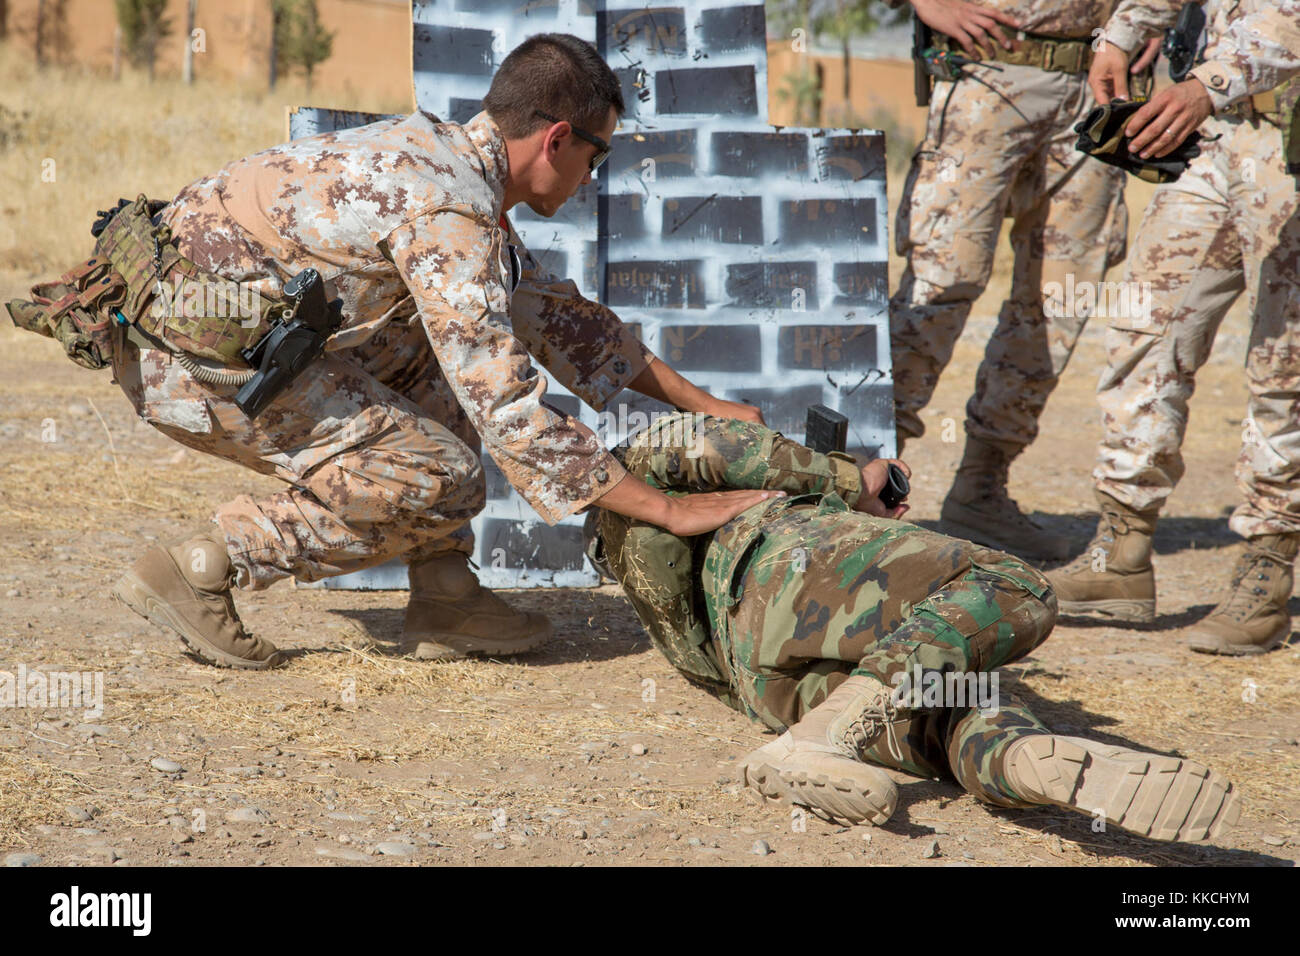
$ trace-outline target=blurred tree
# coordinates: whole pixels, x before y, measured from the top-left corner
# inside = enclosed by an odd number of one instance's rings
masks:
[[[333,33],[325,30],[320,26],[316,0],[272,0],[272,45],[271,86],[274,87],[278,73],[296,68],[302,71],[306,84],[306,92],[310,95],[315,67],[332,55]]]
[[[158,45],[170,30],[170,23],[163,17],[167,0],[115,0],[118,23],[121,28],[124,48],[128,58],[135,66],[147,68],[150,80],[154,80]]]

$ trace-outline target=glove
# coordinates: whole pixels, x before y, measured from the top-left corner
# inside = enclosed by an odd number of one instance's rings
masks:
[[[1130,137],[1123,132],[1133,114],[1145,103],[1145,99],[1112,102],[1094,107],[1083,120],[1072,128],[1080,135],[1076,145],[1077,149],[1101,161],[1114,165],[1147,182],[1162,183],[1176,181],[1192,159],[1200,155],[1200,134],[1194,131],[1177,147],[1165,156],[1144,159],[1129,150]]]

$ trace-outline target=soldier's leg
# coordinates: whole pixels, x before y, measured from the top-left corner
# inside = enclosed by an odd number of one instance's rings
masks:
[[[256,419],[249,419],[232,401],[236,387],[202,385],[163,353],[150,349],[118,365],[117,377],[140,414],[159,430],[186,445],[283,479],[291,489],[256,499],[245,494],[219,507],[215,519],[227,540],[241,587],[257,589],[289,576],[308,581],[367,567],[446,535],[469,520],[483,505],[483,476],[476,454],[444,427],[352,363],[328,354],[313,364]]]
[[[899,285],[889,304],[895,409],[899,440],[920,436],[925,429],[918,412],[927,405],[963,329],[971,307],[988,282],[1010,189],[1022,163],[1038,149],[1041,132],[1034,123],[1055,115],[1055,106],[1042,116],[1043,104],[1034,97],[1022,105],[1023,89],[1044,72],[1033,68],[1008,65],[999,72],[975,66],[974,70],[1028,116],[1028,122],[1002,100],[974,80],[936,83],[924,138],[913,157],[897,215],[895,230],[896,252],[908,260]]]
[[[995,711],[971,708],[949,712],[943,732],[951,774],[977,799],[997,807],[1059,806],[1152,839],[1193,841],[1211,838],[1238,821],[1240,810],[1240,793],[1221,775],[1194,761],[1073,737],[1052,734],[1018,699],[1012,696]]]
[[[1225,597],[1208,617],[1187,629],[1188,645],[1203,652],[1243,655],[1265,653],[1290,637],[1292,621],[1287,606],[1293,590],[1293,565],[1300,546],[1300,280],[1295,271],[1300,256],[1300,223],[1295,178],[1285,173],[1280,131],[1265,122],[1253,127],[1245,122],[1234,125],[1233,153],[1241,158],[1231,197],[1234,216],[1239,228],[1252,323],[1246,366],[1250,397],[1243,429],[1243,446],[1236,465],[1236,479],[1243,498],[1229,524],[1248,543],[1232,571]]]
[[[1082,294],[1103,290],[1099,312],[1108,304],[1101,281],[1108,264],[1121,258],[1128,225],[1123,199],[1123,171],[1079,155],[1072,126],[1083,107],[1091,102],[1082,79],[1059,74],[1045,78],[1042,93],[1061,92],[1062,130],[1047,142],[1017,182],[1010,239],[1014,255],[1012,283],[976,377],[975,390],[967,404],[965,454],[941,510],[945,531],[1032,559],[1059,560],[1072,555],[1069,537],[1050,533],[1023,513],[1006,492],[1010,463],[1037,436],[1039,416],[1067,364],[1092,308]]]
[[[399,555],[408,566],[409,592],[401,636],[401,651],[424,660],[444,660],[485,653],[504,655],[526,652],[547,641],[553,630],[544,615],[516,610],[482,585],[468,563],[476,543],[468,521],[446,535],[417,543]],[[394,322],[380,329],[371,339],[349,352],[349,358],[378,381],[404,397],[429,418],[443,426],[477,455],[481,440],[451,390],[433,354],[425,331],[419,322]]]
[[[168,548],[153,547],[115,584],[113,594],[137,612],[175,631],[201,658],[225,666],[264,668],[280,660],[273,644],[250,637],[239,620],[229,591],[234,584],[257,589],[289,575],[308,580],[365,567],[448,533],[468,521],[483,503],[483,479],[477,457],[447,430],[353,364],[329,355],[309,366],[288,390],[252,421],[233,403],[236,387],[200,384],[166,353],[127,346],[115,354],[115,377],[141,417],[178,442],[286,481],[292,489],[258,499],[244,495],[218,508],[215,527],[202,530]]]
[[[886,820],[897,798],[886,777],[865,768],[863,756],[879,745],[892,755],[891,766],[930,775],[942,750],[915,719],[926,711],[895,703],[908,678],[924,686],[926,677],[986,670],[1024,654],[1047,636],[1055,616],[1055,602],[1042,577],[1011,557],[913,527],[855,513],[809,515],[792,509],[763,526],[765,538],[740,574],[739,604],[724,629],[723,650],[742,700],[762,720],[786,733],[742,759],[741,779],[768,796],[781,796],[851,822]]]
[[[1103,428],[1094,475],[1102,516],[1093,538],[1075,562],[1049,575],[1064,613],[1097,615],[1117,620],[1150,621],[1155,619],[1156,591],[1150,553],[1157,514],[1183,472],[1181,448],[1196,371],[1208,358],[1218,326],[1243,286],[1239,237],[1227,209],[1227,167],[1230,163],[1217,142],[1210,142],[1178,181],[1159,187],[1145,212],[1123,281],[1149,302],[1149,310],[1111,320],[1106,333],[1107,361],[1097,388]]]
[[[481,440],[453,393],[430,348],[427,335],[417,317],[409,321],[394,321],[381,329],[370,339],[349,352],[349,359],[382,383],[409,400],[429,417],[446,428],[477,455],[481,454]],[[472,557],[475,539],[470,523],[465,523],[447,535],[416,546],[400,556],[403,561],[414,564],[451,551]]]
[[[1042,574],[1011,556],[903,523],[850,511],[806,517],[792,510],[764,525],[765,542],[748,562],[738,588],[742,597],[727,625],[723,651],[742,680],[741,694],[747,704],[767,725],[784,730],[819,705],[851,674],[866,674],[889,688],[918,673],[974,673],[993,669],[1026,655],[1049,635],[1055,621],[1055,601]]]

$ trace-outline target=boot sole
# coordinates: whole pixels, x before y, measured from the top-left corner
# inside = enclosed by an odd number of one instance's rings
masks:
[[[553,636],[553,630],[549,628],[546,632],[522,641],[493,641],[467,637],[452,633],[433,633],[418,639],[402,641],[401,652],[405,655],[421,660],[451,660],[464,659],[472,655],[509,656],[529,652],[547,644]]]
[[[1288,623],[1277,630],[1262,644],[1241,644],[1233,643],[1217,635],[1191,635],[1186,641],[1186,645],[1192,650],[1196,652],[1229,656],[1250,656],[1264,654],[1280,646],[1292,633],[1292,626]]]
[[[743,783],[768,798],[783,801],[823,813],[835,823],[853,825],[867,822],[879,826],[887,822],[892,815],[893,806],[881,806],[872,793],[844,778],[833,778],[829,775],[802,771],[781,770],[760,759],[742,764],[740,774]]]
[[[158,626],[168,629],[175,633],[190,650],[204,661],[215,666],[251,670],[267,670],[279,665],[285,659],[279,650],[263,661],[240,658],[211,644],[189,626],[173,608],[155,592],[133,571],[128,571],[111,589],[112,596],[126,607]]]
[[[940,514],[940,531],[951,536],[963,538],[986,547],[1010,553],[1026,559],[1046,561],[1061,561],[1071,556],[1069,548],[1050,552],[1027,547],[1023,543],[1000,539],[995,536],[959,521]]]
[[[1156,616],[1156,601],[1140,599],[1117,599],[1076,601],[1060,600],[1058,594],[1058,612],[1060,616],[1094,616],[1107,619],[1140,623],[1154,623]]]
[[[1007,774],[1019,796],[1026,789],[1047,802],[1094,816],[1100,813],[1110,823],[1135,834],[1162,841],[1198,841],[1217,837],[1222,831],[1238,822],[1241,809],[1239,794],[1225,777],[1194,761],[1115,748],[1116,752],[1109,755],[1095,753],[1067,738],[1043,735],[1028,738],[1008,757]]]

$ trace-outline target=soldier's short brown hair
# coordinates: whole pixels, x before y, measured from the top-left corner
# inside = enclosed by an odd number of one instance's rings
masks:
[[[549,33],[532,36],[517,47],[505,58],[493,79],[482,105],[508,139],[520,139],[551,123],[536,114],[539,109],[589,132],[600,130],[605,125],[611,105],[621,117],[625,107],[618,78],[591,44],[572,34]]]

